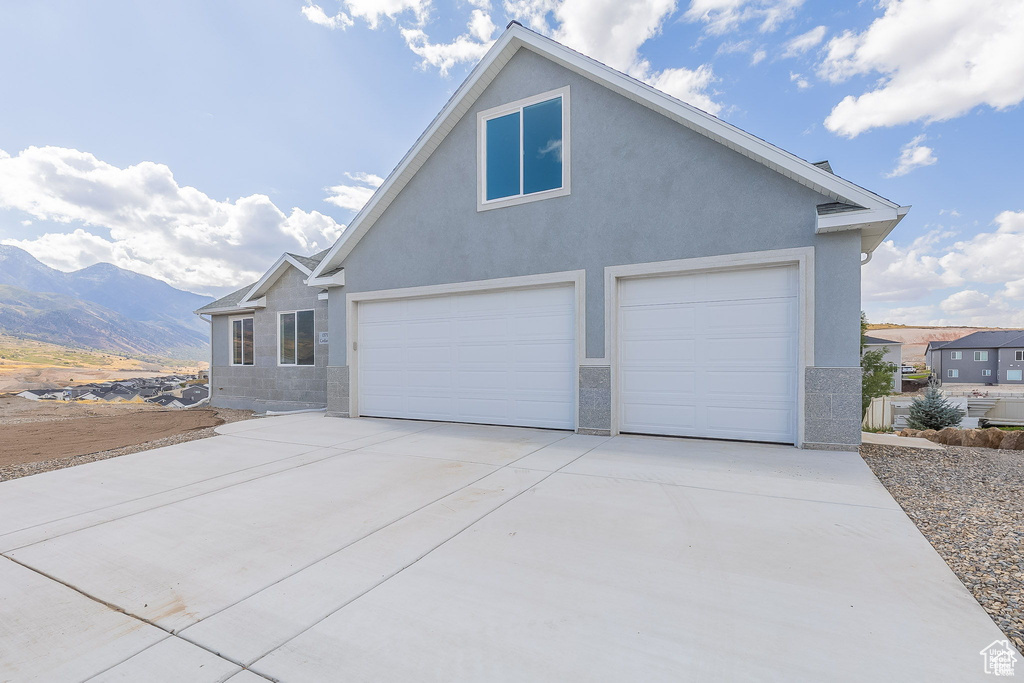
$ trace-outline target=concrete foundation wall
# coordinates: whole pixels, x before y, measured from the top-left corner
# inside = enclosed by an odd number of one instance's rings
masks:
[[[860,443],[862,419],[861,400],[861,367],[837,367],[833,368],[815,367],[805,369],[805,416],[804,447],[828,450],[855,450]]]
[[[327,302],[318,300],[318,290],[304,284],[304,274],[290,267],[267,292],[265,309],[258,309],[254,314],[254,366],[230,366],[230,315],[213,316],[212,334],[213,364],[211,383],[211,404],[220,407],[265,411],[321,409],[327,406],[327,375],[328,345],[315,344],[315,366],[282,366],[278,364],[278,313],[282,311],[314,310],[314,339],[318,342],[319,332],[328,330]]]

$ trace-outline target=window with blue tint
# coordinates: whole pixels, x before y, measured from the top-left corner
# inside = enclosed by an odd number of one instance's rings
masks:
[[[520,135],[520,112],[516,112],[491,119],[486,121],[486,198],[490,200],[519,195],[521,191],[520,182],[521,178],[520,163],[521,152]]]
[[[562,101],[560,97],[523,108],[523,195],[562,187]]]

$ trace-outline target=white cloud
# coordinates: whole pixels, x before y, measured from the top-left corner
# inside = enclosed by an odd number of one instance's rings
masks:
[[[827,55],[819,67],[819,75],[837,84],[854,76],[881,76],[874,88],[858,96],[849,95],[834,107],[824,123],[829,130],[850,138],[876,127],[892,126],[917,121],[934,122],[958,117],[983,104],[1002,111],[1024,100],[1024,4],[1018,0],[988,0],[973,2],[958,0],[883,0],[884,14],[861,33],[846,31],[827,43]]]
[[[473,9],[467,28],[467,32],[446,43],[431,43],[426,32],[418,28],[402,28],[401,33],[409,48],[422,59],[421,66],[425,68],[429,66],[437,68],[445,76],[451,68],[461,63],[472,63],[480,60],[493,44],[493,37],[496,27],[488,14],[480,9]]]
[[[233,201],[216,201],[194,187],[180,186],[167,166],[147,161],[121,169],[88,153],[60,147],[30,147],[14,157],[0,153],[0,207],[22,211],[37,219],[84,226],[63,233],[54,232],[26,240],[4,239],[4,243],[24,248],[45,263],[61,269],[77,269],[102,260],[160,278],[177,287],[202,292],[211,287],[239,286],[246,279],[253,279],[285,250],[309,252],[330,246],[344,228],[327,215],[294,208],[286,215],[266,195],[253,195]],[[110,235],[96,234],[95,227]]]
[[[348,210],[359,211],[372,196],[374,192],[383,182],[383,178],[374,174],[362,172],[350,173],[346,172],[345,176],[357,184],[341,184],[327,188],[330,195],[323,200]]]
[[[339,11],[336,15],[330,16],[318,5],[312,3],[301,8],[302,14],[311,22],[330,29],[344,29],[350,26],[354,23],[350,17],[343,12]]]
[[[791,82],[795,83],[799,89],[803,90],[811,87],[811,85],[807,79],[800,73],[790,72],[789,77]]]
[[[707,33],[714,35],[721,35],[739,28],[743,24],[753,21],[759,22],[759,31],[768,32],[776,29],[781,22],[792,16],[796,9],[802,5],[804,0],[692,0],[683,18],[691,22],[704,22]]]
[[[352,16],[364,19],[372,30],[378,28],[381,18],[386,18],[393,21],[400,15],[411,13],[418,25],[425,24],[431,8],[431,0],[345,0],[345,5]]]
[[[872,320],[879,321],[939,325],[1024,326],[1024,282],[1020,265],[1024,260],[1024,211],[1004,211],[995,218],[996,231],[979,233],[970,238],[949,243],[953,233],[941,230],[931,231],[904,248],[886,240],[875,252],[872,261],[863,268],[862,293]],[[959,287],[938,304],[912,305],[916,301],[932,296],[938,291]],[[878,307],[876,302],[892,302],[900,305],[887,309]]]
[[[932,148],[924,145],[925,135],[921,134],[917,136],[901,148],[901,152],[895,168],[885,176],[890,178],[906,175],[914,169],[935,164],[938,160],[934,154]]]
[[[783,58],[787,58],[796,57],[805,53],[820,44],[824,38],[827,30],[826,26],[817,26],[809,31],[796,37],[785,43],[785,49],[782,55]]]
[[[716,115],[723,106],[714,100],[710,87],[717,79],[710,65],[703,64],[694,69],[679,67],[657,70],[639,54],[643,44],[660,33],[664,23],[676,10],[676,0],[506,0],[504,7],[509,16],[523,17],[530,27],[582,53],[645,82],[683,101]]]
[[[751,66],[756,65],[763,61],[767,56],[767,52],[763,49],[758,49],[752,54],[751,59]]]

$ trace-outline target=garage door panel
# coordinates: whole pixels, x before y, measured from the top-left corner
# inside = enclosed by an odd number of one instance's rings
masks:
[[[644,431],[644,427],[652,433],[674,435],[686,435],[686,432],[697,428],[696,415],[696,407],[692,405],[672,405],[656,403],[633,403],[626,407],[623,414],[624,420],[637,427],[637,431]]]
[[[753,372],[745,371],[716,370],[707,372],[708,383],[707,392],[710,397],[723,395],[740,397],[749,395],[775,399],[782,401],[790,398],[794,381],[794,374],[788,370],[783,370],[774,372],[766,371]]]
[[[621,312],[624,339],[632,339],[632,330],[645,330],[647,334],[656,334],[661,331],[665,335],[672,335],[695,329],[697,320],[697,311],[694,305],[667,305],[654,307],[645,306],[636,308],[623,308]]]
[[[786,367],[791,367],[791,360],[795,354],[795,341],[791,335],[780,336],[759,335],[749,337],[709,336],[706,361],[710,363],[722,362],[732,364],[740,363],[746,366],[763,367],[767,364],[782,364]]]
[[[692,339],[655,339],[645,340],[635,339],[622,342],[621,347],[621,362],[625,365],[633,365],[639,367],[657,364],[661,362],[682,363],[692,363],[696,361],[696,341]]]
[[[667,368],[663,370],[656,369],[642,370],[635,370],[623,373],[621,384],[622,393],[641,394],[665,392],[692,395],[694,391],[697,371],[674,368]]]
[[[575,425],[575,292],[571,285],[524,290],[477,293],[384,302],[360,302],[357,316],[359,413],[363,415],[565,428]]]
[[[797,389],[798,327],[798,269],[792,265],[620,281],[619,288],[619,320],[618,369],[620,430],[645,433],[790,442],[795,440]]]

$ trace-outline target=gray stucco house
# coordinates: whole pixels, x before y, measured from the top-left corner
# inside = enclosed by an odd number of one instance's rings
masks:
[[[893,390],[899,393],[902,389],[902,342],[894,341],[876,337],[865,335],[865,340],[863,352],[884,350],[884,354],[882,360],[895,366],[895,371],[893,377]]]
[[[597,435],[625,432],[778,442],[823,449],[854,449],[860,441],[860,266],[908,210],[834,174],[827,163],[812,164],[513,22],[331,248],[306,260],[287,254],[260,282],[199,311],[213,315],[213,405],[294,407],[325,406],[330,416],[371,416],[559,428]],[[282,314],[312,309],[313,361],[305,367],[279,363]]]
[[[958,383],[1016,385],[1024,385],[1024,330],[995,330],[976,332],[954,341],[930,341],[926,353],[932,373],[943,383]]]

